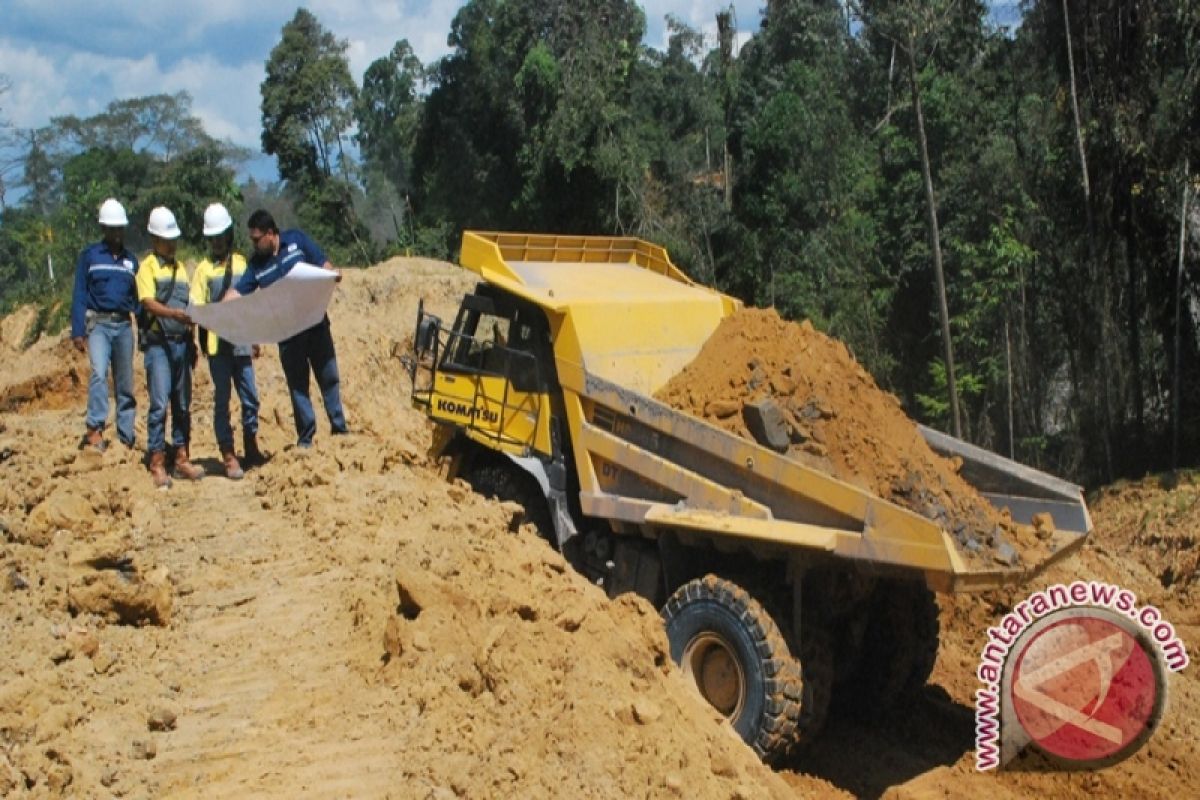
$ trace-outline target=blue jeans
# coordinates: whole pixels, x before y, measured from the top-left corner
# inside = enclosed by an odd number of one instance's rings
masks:
[[[328,319],[280,343],[279,348],[280,359],[290,393],[299,445],[310,446],[316,431],[316,419],[309,393],[309,369],[314,374],[322,394],[322,399],[334,433],[345,433],[347,428],[340,397],[340,383],[335,351]]]
[[[109,412],[108,397],[108,373],[111,366],[116,399],[116,427],[120,441],[129,446],[133,446],[136,402],[133,392],[133,353],[134,343],[132,323],[98,320],[88,334],[87,341],[90,369],[86,422],[87,428],[102,431],[106,426]]]
[[[229,346],[223,343],[217,353],[209,358],[209,367],[214,387],[214,430],[219,449],[233,449],[233,432],[230,421],[231,384],[236,389],[240,402],[243,434],[257,435],[259,402],[251,356],[234,356]]]
[[[186,341],[165,340],[160,343],[149,343],[144,354],[144,361],[150,405],[148,414],[147,449],[152,453],[165,450],[165,424],[168,402],[170,403],[172,430],[172,443],[174,447],[186,447],[190,440],[191,363]]]

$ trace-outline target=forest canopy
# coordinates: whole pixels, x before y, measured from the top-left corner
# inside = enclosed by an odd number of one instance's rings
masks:
[[[404,37],[358,77],[350,71],[346,44],[305,9],[283,26],[261,86],[262,150],[277,159],[281,181],[267,186],[235,180],[247,152],[206,134],[186,94],[121,99],[91,118],[58,117],[39,130],[2,129],[13,157],[0,170],[0,311],[32,300],[60,314],[76,253],[97,236],[94,211],[105,196],[121,196],[138,231],[152,205],[169,204],[182,219],[197,219],[206,204],[218,199],[243,216],[249,206],[266,206],[323,242],[338,263],[366,265],[401,252],[451,258],[463,228],[630,235],[661,243],[690,275],[756,305],[772,306],[841,339],[914,418],[1004,454],[1090,484],[1200,460],[1200,362],[1196,267],[1200,56],[1200,3],[1027,0],[1015,30],[996,29],[977,0],[767,0],[754,35],[739,41],[728,11],[717,14],[714,38],[669,17],[665,51],[645,45],[646,18],[639,4],[622,0],[468,0],[447,32],[450,53],[423,65]],[[8,98],[0,79],[0,122]],[[193,224],[189,245],[202,246]]]

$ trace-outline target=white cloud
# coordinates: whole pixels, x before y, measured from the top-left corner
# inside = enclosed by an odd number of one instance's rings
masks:
[[[673,15],[689,26],[703,33],[707,42],[715,45],[717,33],[716,14],[733,6],[739,42],[743,42],[759,28],[761,20],[760,10],[766,5],[766,0],[740,0],[731,3],[727,0],[648,0],[642,3],[646,16],[649,44],[664,50],[668,43],[666,31],[665,18],[668,14]]]
[[[185,90],[193,97],[193,114],[202,121],[206,132],[219,139],[228,139],[238,144],[257,148],[261,126],[258,88],[264,78],[264,66],[259,63],[232,65],[208,55],[186,59],[147,81],[144,88],[132,96],[151,94],[156,91],[171,93]],[[230,90],[240,87],[236,93]]]
[[[463,4],[462,0],[427,0],[423,2],[397,2],[393,0],[366,0],[352,4],[341,0],[316,0],[308,6],[326,28],[340,38],[347,39],[349,46],[348,54],[352,73],[358,80],[373,61],[388,54],[399,39],[408,39],[415,53],[426,65],[449,52],[446,41],[452,19]]]
[[[10,90],[0,98],[0,112],[7,121],[19,128],[37,127],[53,116],[72,112],[77,102],[70,97],[67,78],[58,69],[53,60],[40,53],[32,46],[18,46],[0,39],[0,72],[10,80]]]

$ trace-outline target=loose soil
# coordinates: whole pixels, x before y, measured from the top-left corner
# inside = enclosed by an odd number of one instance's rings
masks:
[[[893,394],[883,391],[841,343],[815,330],[809,322],[797,323],[782,320],[774,310],[743,309],[723,321],[695,359],[658,392],[658,398],[676,408],[701,417],[726,430],[754,440],[745,415],[749,405],[769,401],[781,412],[786,429],[786,453],[792,458],[930,518],[950,532],[967,557],[988,555],[1015,567],[1019,553],[1013,543],[1029,555],[1039,542],[1034,532],[999,513],[956,473],[960,463],[934,454]]]
[[[777,773],[765,768],[684,682],[669,660],[655,609],[632,597],[609,601],[526,528],[514,525],[515,510],[445,481],[425,456],[430,433],[422,416],[407,405],[408,384],[398,357],[409,348],[418,298],[447,319],[473,280],[450,264],[400,258],[367,270],[347,270],[331,310],[352,436],[328,437],[324,420],[313,451],[296,450],[285,385],[272,348],[256,363],[263,402],[261,439],[274,458],[238,483],[214,476],[155,492],[139,454],[114,444],[104,455],[80,451],[87,364],[63,337],[43,338],[24,350],[23,334],[4,328],[5,368],[0,378],[0,745],[0,797],[414,797],[781,798],[799,796],[1195,796],[1200,793],[1200,697],[1194,667],[1172,677],[1169,713],[1147,749],[1102,773],[974,773],[971,705],[984,630],[1032,588],[942,600],[943,645],[930,685],[891,716],[861,721],[837,712],[815,747]],[[1081,577],[1119,582],[1160,607],[1187,643],[1200,641],[1195,592],[1199,484],[1185,475],[1170,487],[1153,480],[1109,488],[1092,504],[1098,529],[1080,555],[1054,568],[1039,585]],[[220,467],[211,429],[211,385],[202,364],[194,382],[193,455],[214,474]],[[138,439],[145,442],[144,376],[138,359]],[[813,384],[832,409],[842,396]]]

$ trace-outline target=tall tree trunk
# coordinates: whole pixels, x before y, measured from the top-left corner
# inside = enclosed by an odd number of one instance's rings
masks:
[[[1090,191],[1090,182],[1078,100],[1069,12],[1067,0],[1062,0],[1062,7],[1068,59],[1070,88],[1078,154],[1080,159],[1082,184],[1085,198],[1088,202],[1086,210],[1088,221],[1089,235],[1094,227],[1091,220]]]
[[[962,424],[957,390],[953,349],[949,320],[948,307],[936,203],[921,102],[913,51],[915,43],[910,40],[906,53],[912,98],[915,111],[922,170],[927,202],[927,215],[934,265],[941,332],[951,414],[952,432],[955,437],[962,438]]]
[[[1174,335],[1172,406],[1172,468],[1177,470],[1179,462],[1180,418],[1181,408],[1180,396],[1181,388],[1181,312],[1186,243],[1187,220],[1189,199],[1190,161],[1185,158],[1183,189],[1181,207],[1178,257],[1175,287]]]
[[[1104,361],[1099,355],[1107,339],[1108,324],[1107,291],[1102,285],[1103,280],[1098,267],[1096,249],[1096,231],[1092,206],[1091,188],[1078,98],[1069,12],[1067,0],[1062,0],[1062,7],[1067,50],[1073,115],[1077,146],[1080,163],[1086,226],[1087,271],[1091,288],[1100,290],[1100,299],[1092,301],[1091,314],[1099,320],[1099,342],[1089,347],[1088,367],[1094,374],[1100,399],[1102,424],[1101,439],[1106,479],[1111,480],[1113,476],[1111,437],[1111,417],[1107,371],[1099,366]],[[1091,326],[1082,319],[1078,333],[1090,339]]]
[[[733,116],[729,73],[733,64],[734,55],[733,51],[736,35],[732,5],[728,9],[717,13],[720,74],[722,89],[722,108],[725,124],[722,143],[722,159],[723,197],[726,210],[732,210],[732,179],[733,165],[729,145],[729,133]],[[707,151],[707,129],[706,131],[706,153]]]
[[[1133,408],[1135,425],[1134,432],[1134,442],[1140,443],[1145,441],[1145,404],[1141,358],[1140,307],[1140,284],[1137,260],[1137,240],[1135,228],[1135,206],[1130,185],[1131,181],[1126,181],[1126,190],[1124,224],[1125,252],[1127,279],[1127,324],[1129,340]],[[1135,472],[1140,472],[1144,467],[1141,448],[1129,448],[1134,461],[1133,467]]]
[[[1012,351],[1009,320],[1006,315],[1004,326],[1005,338],[1005,349],[1006,395],[1007,427],[1009,450],[1009,457],[1015,459],[1014,410]]]

